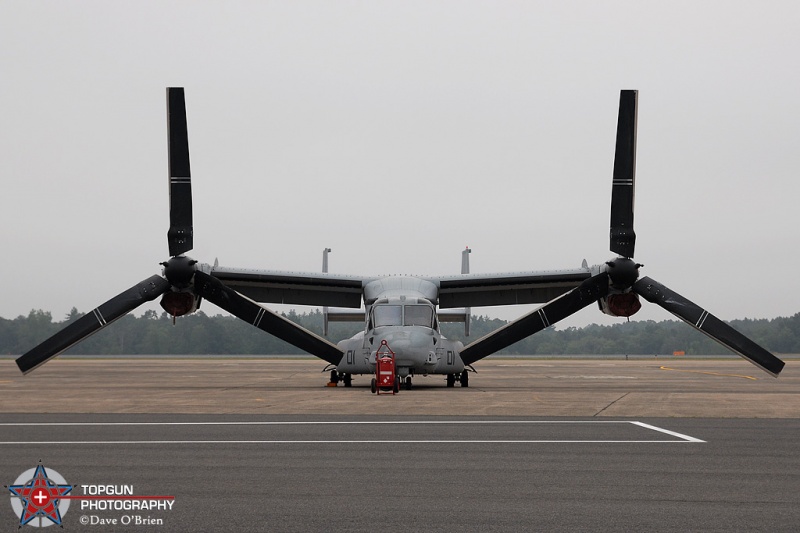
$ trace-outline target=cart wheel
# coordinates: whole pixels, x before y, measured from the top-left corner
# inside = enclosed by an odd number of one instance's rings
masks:
[[[454,374],[448,374],[447,377],[447,387],[449,388],[453,388],[455,384],[456,379],[456,375]]]
[[[377,392],[376,379],[374,378],[372,378],[371,383],[371,391],[374,395]]]
[[[400,379],[398,376],[395,376],[395,378],[393,386],[393,391],[395,394],[399,393],[399,389]]]
[[[469,385],[469,378],[468,371],[464,370],[461,375],[460,381],[462,387],[468,387]]]

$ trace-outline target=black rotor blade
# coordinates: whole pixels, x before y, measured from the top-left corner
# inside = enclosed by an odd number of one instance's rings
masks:
[[[479,360],[552,325],[584,308],[590,304],[607,295],[609,283],[608,275],[604,272],[585,280],[579,286],[526,315],[475,341],[464,348],[460,353],[463,363],[469,365]]]
[[[171,256],[176,256],[189,251],[193,248],[193,231],[191,182],[184,88],[167,88],[169,155],[170,227],[168,233],[169,252]]]
[[[219,280],[198,270],[195,274],[195,289],[197,294],[244,321],[293,345],[334,365],[338,365],[341,361],[343,353],[337,346],[272,311],[265,308],[226,286]]]
[[[154,275],[111,299],[67,326],[15,360],[22,373],[27,373],[60,354],[75,344],[83,340],[112,322],[145,303],[153,300],[171,288],[169,282],[160,276]]]
[[[647,300],[660,306],[695,328],[777,378],[785,363],[774,355],[699,306],[663,285],[648,277],[643,277],[633,285],[633,290]]]
[[[635,239],[634,224],[634,208],[637,114],[638,90],[622,90],[620,96],[620,100],[612,190],[610,229],[610,250],[623,257],[630,258],[634,256]]]

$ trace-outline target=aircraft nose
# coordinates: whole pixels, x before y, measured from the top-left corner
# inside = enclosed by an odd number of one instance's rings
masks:
[[[380,339],[375,339],[375,344],[379,346],[381,341],[385,340],[391,350],[395,353],[396,363],[397,366],[416,366],[425,363],[430,352],[435,349],[432,336],[414,332],[404,331],[388,333]]]

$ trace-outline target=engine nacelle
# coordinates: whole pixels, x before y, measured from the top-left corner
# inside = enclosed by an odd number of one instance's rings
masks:
[[[617,293],[611,294],[606,297],[599,300],[600,309],[605,314],[618,317],[630,317],[640,310],[642,306],[639,300],[638,294],[628,290],[628,292]]]
[[[163,309],[173,317],[182,316],[196,311],[199,306],[199,298],[190,292],[184,292],[168,291],[161,299],[160,304]]]

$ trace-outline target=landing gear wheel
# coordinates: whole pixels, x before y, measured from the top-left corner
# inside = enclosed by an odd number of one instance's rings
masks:
[[[330,373],[330,383],[334,384],[334,385],[338,384],[339,380],[339,375],[337,371],[335,370],[331,370]]]
[[[468,387],[469,385],[469,375],[467,370],[464,370],[461,374],[460,380],[461,386],[462,387]]]
[[[405,378],[404,386],[405,390],[411,390],[412,386],[412,381],[411,376],[409,376]]]
[[[399,376],[395,376],[393,387],[393,391],[396,395],[399,391],[400,380]]]
[[[352,385],[352,375],[350,374],[345,374],[344,373],[343,378],[344,387],[351,387]]]
[[[375,378],[372,378],[371,383],[371,391],[374,395],[377,391],[377,383]]]
[[[447,377],[447,387],[449,388],[453,388],[455,384],[456,379],[456,375],[454,374],[448,374]]]

